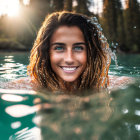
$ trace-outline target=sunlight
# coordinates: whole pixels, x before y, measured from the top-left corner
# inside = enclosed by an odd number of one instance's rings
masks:
[[[23,4],[25,5],[29,5],[30,1],[31,0],[23,0]]]
[[[99,13],[98,14],[102,13],[103,7],[103,1],[101,0],[95,0],[93,1],[92,2],[90,8],[89,6],[90,11],[95,13],[95,14]]]
[[[15,117],[19,118],[17,117],[23,117],[34,113],[40,109],[35,106],[31,106],[22,104],[19,104],[17,105],[7,106],[9,107],[5,108],[5,112],[11,116],[17,118]]]
[[[19,0],[0,0],[0,16],[3,15],[7,15],[11,17],[15,17],[19,15],[19,10],[20,12],[19,7],[20,9]]]
[[[27,99],[27,97],[23,97],[18,95],[10,94],[3,94],[1,97],[3,100],[13,102],[20,102]]]

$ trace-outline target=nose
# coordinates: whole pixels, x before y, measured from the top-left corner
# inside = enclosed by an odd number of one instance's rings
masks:
[[[72,65],[74,62],[74,56],[72,50],[70,49],[71,50],[67,50],[67,52],[65,54],[65,58],[64,59],[66,64],[68,65]]]

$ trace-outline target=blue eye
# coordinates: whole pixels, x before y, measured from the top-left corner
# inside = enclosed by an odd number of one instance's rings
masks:
[[[84,48],[81,46],[76,46],[75,45],[74,50],[79,51],[83,50]]]
[[[64,48],[60,46],[56,46],[55,49],[56,50],[60,51],[64,50]]]

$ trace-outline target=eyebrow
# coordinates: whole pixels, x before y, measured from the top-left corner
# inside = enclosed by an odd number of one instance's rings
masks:
[[[74,45],[86,45],[86,43],[82,42],[78,42],[80,43],[74,43]]]
[[[55,45],[59,45],[64,46],[66,44],[57,42],[56,43],[52,43],[51,46]],[[74,43],[74,45],[86,45],[86,43],[82,42],[77,42],[79,43]]]
[[[56,43],[52,43],[51,46],[55,45],[59,45],[64,46],[66,44],[57,42]]]

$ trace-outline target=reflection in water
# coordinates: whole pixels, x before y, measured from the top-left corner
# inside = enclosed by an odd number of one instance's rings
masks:
[[[94,93],[90,95],[79,97],[81,96],[67,95],[44,95],[43,97],[46,101],[42,106],[41,110],[37,114],[36,119],[35,117],[34,122],[40,127],[42,139],[45,140],[46,138],[50,140],[76,139],[87,139],[91,140],[95,139],[104,140],[120,139],[124,140],[129,139],[140,139],[140,129],[139,112],[140,112],[139,108],[139,104],[135,102],[135,99],[140,100],[140,94],[139,96],[140,89],[136,85],[132,85],[125,89],[113,91],[109,94],[106,92],[98,93],[96,94]]]
[[[3,56],[2,60],[0,64],[0,82],[3,81],[1,82],[6,82],[11,80],[16,79],[20,77],[25,77],[26,75],[26,70],[27,72],[26,67],[26,65],[24,65],[21,63],[15,62],[14,57],[15,56],[11,56],[11,55],[9,56]]]
[[[5,62],[14,62],[14,60],[12,59],[4,59]]]
[[[135,114],[138,116],[140,116],[140,110],[135,110]]]
[[[34,127],[30,129],[28,127],[24,128],[24,129],[19,131],[14,135],[9,138],[9,140],[41,140],[40,133],[40,129],[36,127]]]
[[[29,95],[34,94],[36,94],[36,91],[30,90],[26,90],[12,89],[1,89],[0,87],[0,93],[13,94],[31,94]]]
[[[110,66],[109,75],[113,75],[126,76],[130,76],[128,77],[132,76],[130,77],[135,77],[139,76],[140,78],[140,66],[138,67],[132,68],[134,67],[128,66],[123,65],[125,66],[119,66],[115,69],[114,70],[115,66],[116,65],[112,65]]]
[[[136,130],[140,131],[140,124],[136,124],[138,125],[135,125]]]
[[[0,139],[5,140],[9,139],[12,140],[25,140],[29,139],[38,140],[61,140],[65,139],[70,140],[74,139],[101,140],[132,140],[136,140],[140,139],[140,96],[140,81],[139,83],[140,72],[139,55],[137,59],[133,56],[131,61],[130,57],[123,58],[120,62],[119,60],[117,69],[114,63],[111,64],[109,75],[128,76],[136,77],[137,81],[131,85],[123,86],[119,89],[114,91],[102,91],[101,93],[87,92],[80,96],[72,95],[66,95],[41,92],[36,93],[35,91],[31,90],[20,90],[16,87],[14,90],[9,89],[5,89],[0,86],[0,107],[1,112],[0,119],[0,131],[1,129]],[[25,63],[25,55],[19,55],[20,56],[13,55],[8,56],[3,56],[1,60],[0,69],[0,85],[4,82],[10,81],[22,77],[26,77],[26,67],[28,62]]]
[[[15,56],[11,55],[7,55],[9,56],[4,56],[4,58],[13,58]]]
[[[68,137],[72,139],[82,139],[80,138],[86,139],[90,139],[90,137],[94,137],[98,138],[99,132],[100,130],[101,134],[107,126],[103,125],[110,117],[112,113],[112,111],[110,107],[109,106],[111,100],[112,100],[107,93],[102,93],[98,94],[95,94],[84,97],[72,96],[61,95],[53,96],[51,95],[46,97],[51,101],[47,106],[43,106],[41,111],[39,112],[38,116],[42,116],[41,122],[39,124],[40,127],[42,132],[42,138],[55,139],[55,138],[60,139],[65,139]]]
[[[140,103],[140,99],[138,98],[137,98],[134,100],[138,103]]]
[[[11,127],[12,129],[16,129],[20,127],[21,126],[21,122],[19,121],[11,123]]]
[[[7,101],[15,102],[19,102],[27,99],[23,97],[18,95],[12,95],[8,94],[4,94],[0,97],[4,100]]]
[[[5,111],[7,113],[13,117],[21,117],[31,114],[35,113],[38,109],[36,106],[30,107],[32,106],[24,105],[18,104],[20,105],[13,105],[6,108]]]
[[[26,70],[26,66],[22,65],[24,64],[12,63],[6,63],[2,65],[2,68],[0,68],[1,77],[9,80],[13,79],[17,79],[15,78],[23,76],[25,75]],[[24,75],[23,74],[24,72]]]
[[[140,120],[139,122],[140,111],[139,107],[140,103],[140,97],[139,93],[140,89],[134,84],[124,89],[115,90],[110,93],[107,91],[103,91],[100,93],[88,92],[88,96],[84,93],[79,96],[73,95],[48,93],[44,92],[39,92],[33,96],[29,94],[22,94],[14,95],[12,96],[18,99],[16,100],[13,98],[6,100],[6,94],[1,94],[1,102],[7,101],[7,106],[5,106],[5,113],[16,120],[11,121],[10,126],[16,133],[12,133],[10,138],[11,140],[20,139],[29,139],[40,140],[38,139],[47,140],[83,139],[93,140],[96,139],[102,140],[123,139],[121,140],[130,139],[140,139],[139,131],[140,133]],[[34,122],[38,127],[34,126],[28,128]],[[27,121],[23,128],[24,121]],[[36,139],[35,135],[38,135],[37,139]],[[15,103],[19,103],[16,106]],[[32,117],[28,116],[32,115]]]

